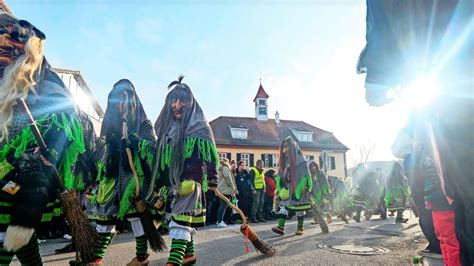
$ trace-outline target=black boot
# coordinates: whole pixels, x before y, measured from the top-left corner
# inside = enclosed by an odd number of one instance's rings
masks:
[[[345,214],[343,213],[341,213],[338,217],[342,219],[340,220],[343,220],[347,225],[349,222]]]
[[[253,216],[250,221],[252,223],[259,223],[259,222],[255,216]]]
[[[397,216],[395,222],[398,223],[405,223],[409,220],[407,218],[403,218],[403,210],[398,210],[397,212]]]
[[[367,209],[364,213],[364,215],[367,221],[369,221],[371,219],[372,215],[372,211],[367,211]]]
[[[361,221],[360,219],[361,217],[361,212],[359,211],[357,211],[355,215],[354,214],[353,219],[358,223],[362,222]]]

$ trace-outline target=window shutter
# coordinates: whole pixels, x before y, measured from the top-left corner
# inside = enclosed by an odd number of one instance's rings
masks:
[[[320,155],[319,157],[319,165],[320,169],[323,169],[324,168],[324,164],[323,159]]]
[[[238,163],[241,159],[241,153],[237,153],[237,161]]]
[[[253,167],[254,165],[254,154],[250,154],[249,157],[250,161],[249,159],[250,163],[250,166]]]
[[[269,167],[273,167],[273,155],[271,154],[267,155],[269,156]]]
[[[231,153],[227,153],[226,156],[226,157],[230,162],[232,160],[231,155]]]
[[[330,158],[331,162],[331,170],[335,170],[336,168],[335,161],[335,157],[331,156]]]

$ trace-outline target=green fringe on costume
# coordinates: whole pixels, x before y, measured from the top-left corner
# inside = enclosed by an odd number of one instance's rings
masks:
[[[123,196],[121,200],[120,199],[119,210],[117,216],[119,219],[123,219],[126,214],[131,212],[134,208],[132,205],[132,201],[135,197],[135,192],[136,184],[133,175],[129,183],[126,188]],[[144,175],[139,158],[137,157],[139,156],[134,156],[134,164],[138,175],[140,188],[142,188],[143,187]]]
[[[76,179],[72,172],[73,165],[77,162],[78,155],[85,152],[85,148],[82,125],[76,117],[64,113],[41,116],[37,121],[38,127],[44,136],[55,127],[57,131],[63,131],[67,139],[70,143],[64,152],[62,161],[58,168],[58,170],[63,179],[65,187],[69,189],[77,189],[74,184],[81,184]],[[9,143],[4,146],[0,152],[0,161],[4,161],[10,153],[14,151],[14,157],[19,158],[26,150],[34,145],[37,145],[34,135],[29,126],[28,126],[23,129],[19,135],[12,139]],[[53,156],[58,154],[54,154],[55,151],[50,151]]]
[[[317,190],[318,191],[313,192],[313,201],[315,205],[320,206],[322,203],[323,199],[323,195],[329,195],[330,191],[329,187],[326,185],[324,185],[324,186]]]
[[[351,197],[348,193],[344,193],[340,194],[337,194],[336,197],[333,198],[333,203],[335,208],[337,209],[345,207],[352,207],[354,204]]]
[[[390,206],[391,202],[395,200],[407,199],[410,194],[409,188],[407,187],[396,187],[398,188],[391,189],[391,190],[386,192],[384,199],[386,206]]]
[[[138,153],[133,155],[133,161],[138,175],[140,188],[143,188],[144,176],[141,160],[145,160],[151,166],[153,162],[153,152],[151,151],[152,147],[147,140],[140,140],[138,147]],[[119,205],[119,210],[116,216],[120,219],[124,219],[125,215],[134,212],[134,206],[132,204],[135,198],[135,192],[136,184],[133,174],[126,188],[123,196],[120,200]],[[97,165],[98,170],[97,181],[102,181],[110,177],[106,177],[106,165],[102,162],[98,162]],[[92,203],[97,203],[97,196],[95,195],[90,199]]]
[[[195,137],[190,137],[185,139],[184,146],[183,154],[185,159],[191,158],[192,155],[197,145],[198,151],[198,158],[201,159],[201,158],[206,162],[211,163],[209,162],[215,161],[217,167],[219,167],[219,159],[217,154],[217,150],[215,144],[211,141],[206,140]],[[160,155],[160,167],[163,172],[166,167],[171,167],[172,157],[173,151],[171,146],[168,144],[162,148]],[[202,187],[203,191],[207,193],[208,187],[208,182],[206,171],[204,171]]]
[[[153,165],[154,155],[151,149],[150,143],[146,140],[141,140],[139,143],[139,151],[140,157],[142,160],[146,160],[146,161],[150,166]]]
[[[311,191],[312,187],[313,187],[312,178],[309,176],[304,176],[300,181],[297,186],[295,192],[295,196],[297,200],[299,200],[301,196],[301,194],[304,188],[307,188],[307,191]],[[281,191],[282,187],[281,186],[281,175],[277,175],[276,179],[275,177],[277,189],[279,191]],[[291,190],[290,188],[289,193],[290,193],[289,198],[291,199],[293,195]]]

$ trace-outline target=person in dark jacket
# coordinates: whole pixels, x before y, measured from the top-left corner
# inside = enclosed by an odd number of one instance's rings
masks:
[[[423,96],[416,98],[425,102],[424,108],[429,115],[415,123],[416,127],[425,122],[429,127],[420,127],[418,131],[424,131],[419,140],[416,136],[415,141],[428,139],[436,156],[433,157],[443,193],[448,198],[456,213],[456,234],[461,246],[460,255],[463,265],[474,265],[474,180],[472,173],[472,167],[474,160],[472,145],[474,138],[472,131],[474,124],[473,112],[474,100],[472,96],[472,49],[473,45],[472,30],[472,13],[474,2],[469,0],[451,1],[429,1],[367,0],[367,30],[366,34],[367,44],[360,56],[357,68],[359,73],[367,73],[365,85],[367,102],[371,105],[382,105],[390,101],[387,91],[398,87],[411,93],[418,87],[409,85],[426,79],[432,86],[423,86]],[[436,85],[438,89],[431,102],[426,101]]]
[[[237,188],[237,192],[238,206],[243,212],[246,217],[250,217],[250,212],[252,201],[252,193],[250,183],[250,176],[247,170],[245,161],[239,161],[237,164],[237,168],[235,172],[235,179]]]

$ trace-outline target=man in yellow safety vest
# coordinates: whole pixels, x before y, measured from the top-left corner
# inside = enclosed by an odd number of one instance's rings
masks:
[[[263,169],[263,160],[256,160],[256,167],[252,167],[250,171],[251,183],[252,197],[253,199],[251,211],[251,222],[254,223],[263,222],[267,221],[262,217],[263,211],[263,206],[265,186],[264,176]]]

